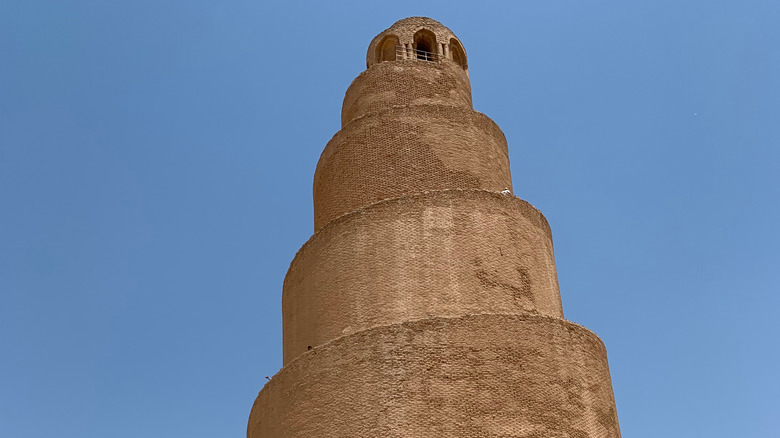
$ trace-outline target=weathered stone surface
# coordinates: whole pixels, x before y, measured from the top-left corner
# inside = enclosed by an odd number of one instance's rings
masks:
[[[469,79],[464,70],[454,63],[434,62],[420,62],[413,60],[396,62],[385,62],[373,65],[354,80],[345,94],[342,110],[342,128],[355,119],[373,113],[399,106],[418,105],[440,105],[472,108],[471,92]]]
[[[512,188],[506,139],[496,124],[486,116],[469,108],[441,105],[416,105],[394,108],[356,119],[335,135],[325,148],[318,163],[314,178],[314,202],[315,230],[341,215],[377,201],[434,190],[459,189],[479,189],[498,192]]]
[[[431,192],[379,202],[340,217],[319,230],[300,250],[291,264],[285,280],[283,295],[284,351],[285,363],[307,349],[343,335],[375,326],[434,316],[456,316],[474,313],[517,313],[528,312],[563,317],[549,226],[540,212],[524,201],[512,196],[489,192],[452,190],[441,192]]]
[[[564,438],[619,438],[619,433],[605,349],[596,335],[577,325],[557,318],[529,315],[473,315],[457,318],[431,318],[375,328],[345,336],[302,354],[271,379],[260,393],[251,412],[248,429],[248,438],[356,437],[441,438],[513,437]]]
[[[438,438],[620,438],[605,348],[594,333],[563,319],[550,227],[540,211],[513,195],[506,139],[492,119],[473,110],[465,49],[450,30],[430,18],[412,17],[398,22],[372,40],[367,53],[367,70],[354,80],[344,99],[341,130],[327,144],[318,162],[313,185],[315,233],[292,260],[283,289],[284,367],[261,391],[252,409],[247,430],[248,438],[369,437]]]

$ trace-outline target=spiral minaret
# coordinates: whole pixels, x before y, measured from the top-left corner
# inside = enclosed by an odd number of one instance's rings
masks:
[[[488,117],[473,110],[466,53],[460,41],[448,28],[429,18],[413,17],[399,21],[373,39],[367,53],[367,69],[356,78],[346,92],[342,110],[342,129],[325,145],[314,176],[314,235],[297,253],[286,276],[283,289],[283,367],[261,390],[250,413],[248,438],[359,437],[498,437],[571,438],[620,437],[605,347],[594,333],[563,318],[549,223],[537,209],[513,195],[506,140],[498,126]]]

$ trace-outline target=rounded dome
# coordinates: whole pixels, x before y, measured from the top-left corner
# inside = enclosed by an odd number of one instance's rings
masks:
[[[367,68],[382,62],[412,60],[435,62],[454,62],[468,72],[466,53],[462,44],[451,30],[437,21],[426,17],[409,17],[398,21],[374,38],[369,46],[367,54]]]

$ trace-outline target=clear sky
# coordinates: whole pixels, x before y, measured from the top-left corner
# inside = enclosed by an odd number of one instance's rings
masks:
[[[780,436],[780,333],[777,322],[780,299],[780,1],[729,0],[389,2],[132,0],[0,0],[0,437],[244,437],[248,413],[259,389],[281,366],[281,286],[289,261],[312,232],[311,184],[319,153],[339,127],[341,101],[350,81],[365,68],[365,51],[372,37],[405,16],[428,15],[454,30],[468,53],[475,108],[493,118],[507,135],[516,194],[540,208],[552,226],[565,315],[599,334],[607,346],[620,424],[625,438],[767,438]]]

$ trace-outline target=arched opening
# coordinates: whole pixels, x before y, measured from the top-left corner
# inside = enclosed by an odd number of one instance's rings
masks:
[[[450,40],[450,51],[452,59],[455,62],[459,65],[465,70],[467,70],[467,62],[465,52],[461,45],[455,38]]]
[[[426,29],[422,29],[414,35],[413,47],[417,60],[435,61],[437,56],[436,53],[436,37],[434,33]]]
[[[397,47],[400,45],[398,37],[394,35],[387,35],[379,43],[376,48],[376,63],[384,62],[389,61],[395,61],[397,58]]]

